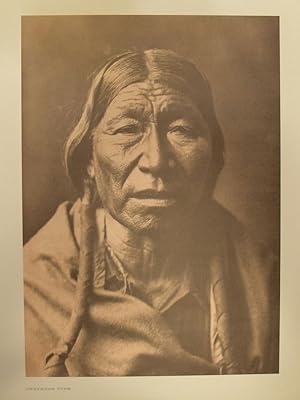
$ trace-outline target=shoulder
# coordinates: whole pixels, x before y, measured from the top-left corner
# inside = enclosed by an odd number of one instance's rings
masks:
[[[24,247],[23,254],[24,304],[25,339],[26,361],[26,376],[43,376],[43,362],[45,355],[56,343],[60,334],[63,330],[71,309],[75,284],[70,273],[76,266],[77,249],[72,226],[73,222],[72,213],[74,206],[70,201],[60,204],[52,217],[29,241]]]
[[[279,307],[279,286],[280,274],[279,257],[263,243],[257,240],[239,220],[227,210],[216,202],[213,206],[213,212],[215,240],[223,248],[215,250],[221,254],[220,261],[232,291],[237,296],[243,296],[245,300],[255,313],[268,313],[272,307]]]
[[[234,326],[233,333],[236,337],[236,343],[240,343],[239,351],[243,356],[242,363],[245,367],[245,371],[278,372],[279,308],[279,286],[280,282],[279,259],[271,250],[254,238],[240,221],[220,205],[214,204],[214,211],[215,225],[219,235],[217,239],[222,245],[220,261],[226,277],[227,294]]]
[[[78,250],[78,246],[75,239],[73,225],[73,216],[72,216],[74,208],[78,207],[77,202],[73,203],[67,201],[60,204],[57,208],[54,214],[50,219],[25,245],[23,251],[23,255],[24,271],[25,277],[32,269],[37,267],[41,262],[47,264],[52,263],[58,265],[70,262],[77,256]]]
[[[215,201],[212,206],[212,211],[213,219],[212,223],[217,236],[223,241],[225,241],[227,247],[231,248],[232,254],[236,262],[240,264],[241,268],[250,271],[259,273],[260,270],[274,269],[274,267],[278,262],[278,256],[267,245],[255,237],[253,233],[237,218],[228,210]]]
[[[78,199],[74,202],[65,201],[58,206],[54,214],[50,219],[25,245],[23,249],[23,254],[24,276],[31,280],[33,275],[45,273],[47,271],[59,270],[69,276],[71,271],[78,270],[78,265],[80,245],[81,224],[80,219],[81,201]],[[104,219],[104,210],[98,207],[95,214],[97,230],[95,240],[100,246],[103,239]]]

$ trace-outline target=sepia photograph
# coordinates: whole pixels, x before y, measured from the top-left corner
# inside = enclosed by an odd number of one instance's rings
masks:
[[[23,253],[25,351],[26,377],[94,377],[271,374],[279,374],[280,276],[280,93],[279,18],[275,16],[131,15],[22,16],[22,133]]]

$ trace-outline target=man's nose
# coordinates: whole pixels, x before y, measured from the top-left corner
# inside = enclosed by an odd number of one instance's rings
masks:
[[[139,168],[144,172],[148,172],[156,175],[160,173],[167,167],[168,163],[168,153],[167,144],[163,135],[160,135],[156,122],[152,122],[147,128],[146,136],[144,140],[143,147],[143,153],[139,161]]]

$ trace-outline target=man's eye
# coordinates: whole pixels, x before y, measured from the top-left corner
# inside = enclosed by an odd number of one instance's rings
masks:
[[[114,133],[116,134],[120,133],[121,134],[135,134],[139,133],[140,129],[138,125],[125,125],[127,126],[123,126],[115,130]]]
[[[179,134],[187,136],[196,136],[195,130],[189,126],[177,125],[172,127],[169,130],[169,132],[175,134]]]

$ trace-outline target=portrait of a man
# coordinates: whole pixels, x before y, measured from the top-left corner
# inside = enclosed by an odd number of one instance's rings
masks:
[[[234,60],[232,55],[227,72],[214,62],[215,52],[225,52],[221,44],[222,29],[228,33],[226,39],[236,50],[239,39],[232,34],[236,23],[248,32],[249,49],[241,47],[246,54],[254,52],[258,65],[278,56],[278,22],[276,18],[165,17],[117,16],[88,17],[23,17],[23,142],[24,252],[25,351],[27,376],[125,376],[277,373],[279,369],[279,302],[278,219],[279,175],[276,160],[278,148],[279,95],[276,91],[264,93],[266,86],[278,88],[279,72],[277,63],[264,82],[259,67],[242,65],[243,53],[238,54],[240,65],[248,71],[249,81],[259,82],[255,91],[245,85],[238,90],[241,99],[251,92],[255,100],[241,118],[226,105],[226,98],[216,106],[215,84],[208,71],[201,68],[201,53],[221,76],[223,83]],[[70,120],[68,112],[59,113],[60,96],[66,96],[65,103],[74,104],[71,91],[56,90],[57,109],[47,108],[46,94],[39,91],[41,81],[59,87],[62,77],[55,82],[55,70],[47,75],[37,74],[36,60],[28,54],[41,54],[50,39],[54,58],[64,65],[63,45],[53,41],[52,35],[62,38],[63,43],[71,43],[72,37],[63,36],[64,29],[68,32],[80,32],[77,43],[70,45],[75,52],[82,48],[93,55],[93,72],[78,98],[73,127],[62,133],[57,122],[53,124],[49,119]],[[241,144],[237,157],[243,169],[232,172],[231,184],[223,184],[223,199],[232,197],[239,215],[216,198],[218,180],[230,159],[229,133],[217,116],[220,108],[232,122],[240,121],[233,130]],[[47,142],[55,142],[67,176],[72,185],[72,196],[60,189],[56,192],[56,178],[45,180],[46,190],[36,186],[30,191],[29,176],[32,182],[45,160],[32,158],[40,151],[46,156],[51,175],[55,168]],[[251,205],[238,201],[244,176],[266,169],[266,182],[257,183],[265,197],[248,196]],[[55,127],[40,144],[41,149],[34,149],[39,134],[30,103],[39,100],[45,123]],[[253,235],[245,223],[255,208],[264,215],[265,236]],[[192,53],[197,55],[194,62],[186,55],[184,39],[177,43],[177,28],[194,38]],[[73,57],[73,76],[78,67],[87,76],[92,68],[79,57]],[[45,196],[36,214],[29,206],[29,200],[43,192]],[[258,167],[242,160],[259,147],[264,150],[258,153]],[[245,125],[262,127],[260,133],[240,138]],[[270,111],[260,119],[252,113],[260,101]],[[208,55],[198,47],[198,35],[211,51]],[[268,41],[274,46],[265,55],[264,48]],[[98,45],[96,36],[102,33],[105,37]],[[160,33],[151,37],[149,26]],[[273,234],[276,240],[262,241]],[[115,36],[110,41],[111,24]],[[64,186],[62,178],[57,188]],[[40,122],[39,129],[46,129]]]

